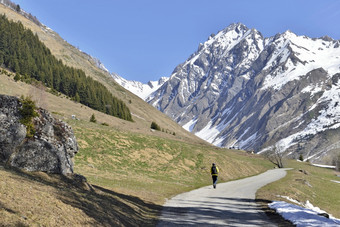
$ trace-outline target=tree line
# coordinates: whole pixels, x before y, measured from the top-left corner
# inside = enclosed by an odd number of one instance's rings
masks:
[[[19,22],[9,21],[5,15],[0,15],[0,65],[20,75],[24,78],[28,78],[40,81],[48,87],[60,92],[89,107],[105,113],[125,120],[132,121],[132,117],[130,111],[124,102],[113,96],[104,85],[87,76],[83,70],[77,69],[64,65],[62,61],[53,56],[51,52],[39,39],[37,34],[33,34],[32,30],[25,29],[23,25]]]

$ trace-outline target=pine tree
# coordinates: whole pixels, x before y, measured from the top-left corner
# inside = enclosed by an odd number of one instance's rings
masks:
[[[90,119],[90,122],[96,123],[97,121],[94,114],[93,113]]]
[[[151,129],[153,129],[159,131],[161,130],[160,126],[155,122],[152,122],[151,125]]]
[[[19,4],[17,4],[16,9],[17,12],[20,12],[21,10],[21,8]]]

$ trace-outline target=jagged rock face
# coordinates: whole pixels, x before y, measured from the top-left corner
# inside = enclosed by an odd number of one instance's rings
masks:
[[[36,132],[32,138],[26,138],[26,127],[19,122],[21,117],[19,111],[21,104],[17,98],[3,95],[0,95],[0,161],[5,163],[10,166],[21,168],[31,171],[42,171],[52,173],[57,173],[65,175],[73,173],[73,163],[72,159],[79,149],[73,132],[70,126],[63,122],[52,117],[46,110],[39,108],[37,111],[39,116],[33,119]]]
[[[335,135],[340,129],[340,106],[337,101],[340,97],[340,84],[338,80],[340,69],[340,54],[339,41],[328,38],[313,39],[303,36],[298,36],[289,31],[265,39],[260,32],[240,24],[233,24],[217,34],[210,37],[188,60],[176,67],[169,80],[148,98],[148,102],[172,118],[189,131],[217,146],[226,147],[236,146],[245,149],[261,152],[276,144],[291,157],[298,157],[301,153],[306,159],[317,160],[325,160],[324,157],[340,148],[340,143]]]

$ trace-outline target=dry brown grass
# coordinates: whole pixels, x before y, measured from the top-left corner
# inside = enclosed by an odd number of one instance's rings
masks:
[[[44,173],[29,173],[24,171],[12,170],[6,169],[0,166],[0,226],[153,226],[160,211],[161,207],[150,203],[147,203],[138,198],[121,194],[96,186],[91,190],[86,190],[76,185],[67,178],[57,175],[48,175]]]
[[[134,122],[129,122],[110,116],[89,108],[79,103],[76,103],[64,96],[58,97],[32,85],[29,85],[20,81],[16,82],[14,81],[13,76],[9,77],[3,74],[0,74],[0,94],[5,94],[20,97],[21,95],[28,96],[32,96],[33,101],[36,101],[37,105],[46,109],[53,113],[57,113],[58,117],[64,120],[71,119],[71,115],[76,115],[77,118],[81,120],[88,121],[93,113],[99,123],[107,123],[111,127],[124,131],[130,131],[143,134],[160,136],[161,137],[174,139],[195,143],[206,144],[205,142],[187,132],[182,128],[170,119],[146,103],[143,105],[150,109],[150,114],[149,119],[143,119],[133,116]],[[150,131],[151,120],[150,118],[153,114],[162,116],[159,121],[163,121],[163,127],[171,128],[172,131],[176,132],[176,136],[158,131]]]

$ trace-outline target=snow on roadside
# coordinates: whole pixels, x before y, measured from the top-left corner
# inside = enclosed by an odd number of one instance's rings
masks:
[[[326,168],[335,169],[336,167],[337,166],[325,165],[324,165],[312,163],[312,165],[317,167]]]
[[[289,203],[282,201],[273,201],[272,203],[268,204],[270,208],[276,210],[276,212],[280,214],[285,219],[290,221],[298,227],[313,226],[325,226],[329,227],[336,226],[340,226],[340,219],[333,218],[330,214],[330,218],[318,215],[326,212],[317,207],[314,207],[308,200],[305,205],[297,201],[288,197],[280,196],[300,205],[300,206]]]

